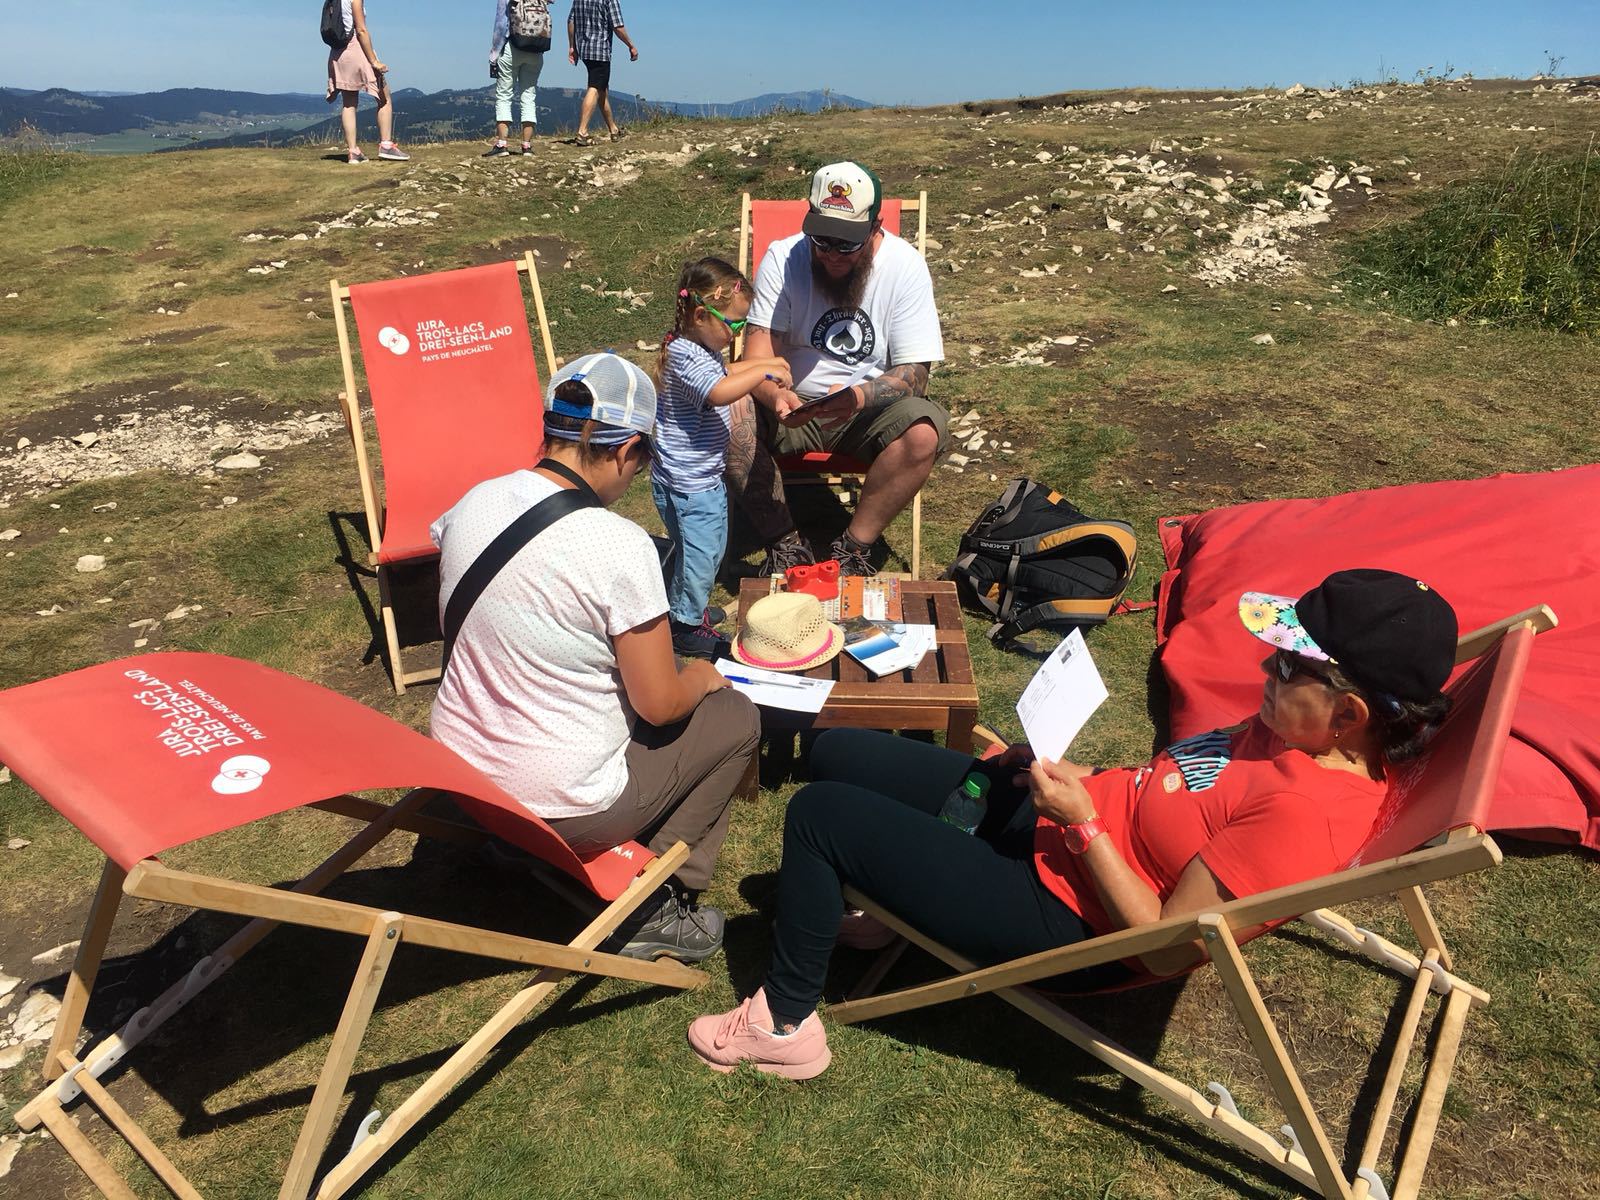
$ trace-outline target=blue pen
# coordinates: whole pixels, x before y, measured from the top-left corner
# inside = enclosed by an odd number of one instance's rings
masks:
[[[738,683],[753,686],[774,686],[798,688],[806,688],[811,685],[811,681],[804,682],[780,680],[758,680],[742,676],[732,675],[724,675],[725,679],[732,683]]]

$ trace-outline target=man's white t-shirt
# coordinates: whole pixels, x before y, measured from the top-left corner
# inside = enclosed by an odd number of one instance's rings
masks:
[[[593,507],[563,516],[523,547],[485,588],[464,622],[431,710],[431,732],[543,819],[587,815],[609,808],[628,781],[625,756],[635,717],[627,702],[611,639],[668,612],[657,552],[645,531],[621,516]],[[460,579],[488,544],[527,509],[558,490],[558,485],[529,469],[480,483],[431,526],[431,538],[441,551],[441,613]]]
[[[859,308],[838,307],[815,286],[806,235],[800,234],[772,243],[758,268],[749,316],[750,324],[772,330],[792,370],[795,392],[805,398],[823,397],[860,375],[862,365],[870,360],[879,370],[908,363],[943,361],[944,351],[930,274],[922,255],[906,240],[884,231]]]

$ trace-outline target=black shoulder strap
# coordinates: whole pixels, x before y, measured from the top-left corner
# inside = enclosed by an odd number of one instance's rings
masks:
[[[443,667],[447,669],[455,641],[471,609],[488,585],[511,559],[532,539],[562,517],[584,508],[602,507],[600,500],[582,477],[562,464],[547,458],[540,461],[536,466],[562,476],[574,484],[572,489],[559,491],[534,505],[509,525],[485,548],[462,576],[452,593],[442,621],[444,640]]]

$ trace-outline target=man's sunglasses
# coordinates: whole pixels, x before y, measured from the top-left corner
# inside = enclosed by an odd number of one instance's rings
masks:
[[[843,256],[849,256],[860,252],[865,245],[865,241],[850,242],[837,238],[807,234],[809,240],[814,247],[825,252]]]
[[[1333,682],[1327,675],[1313,666],[1310,660],[1291,651],[1281,649],[1276,651],[1273,657],[1273,666],[1276,677],[1281,683],[1288,683],[1297,675],[1305,675],[1317,680],[1326,686],[1333,687]]]
[[[748,318],[730,319],[697,295],[694,300],[715,318],[724,323],[732,334],[737,335],[748,325]]]

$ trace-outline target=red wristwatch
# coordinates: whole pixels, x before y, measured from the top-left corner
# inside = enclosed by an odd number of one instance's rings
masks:
[[[1105,826],[1097,815],[1083,822],[1063,824],[1062,828],[1066,847],[1073,855],[1080,855],[1086,852],[1091,841],[1096,837],[1106,832]]]

